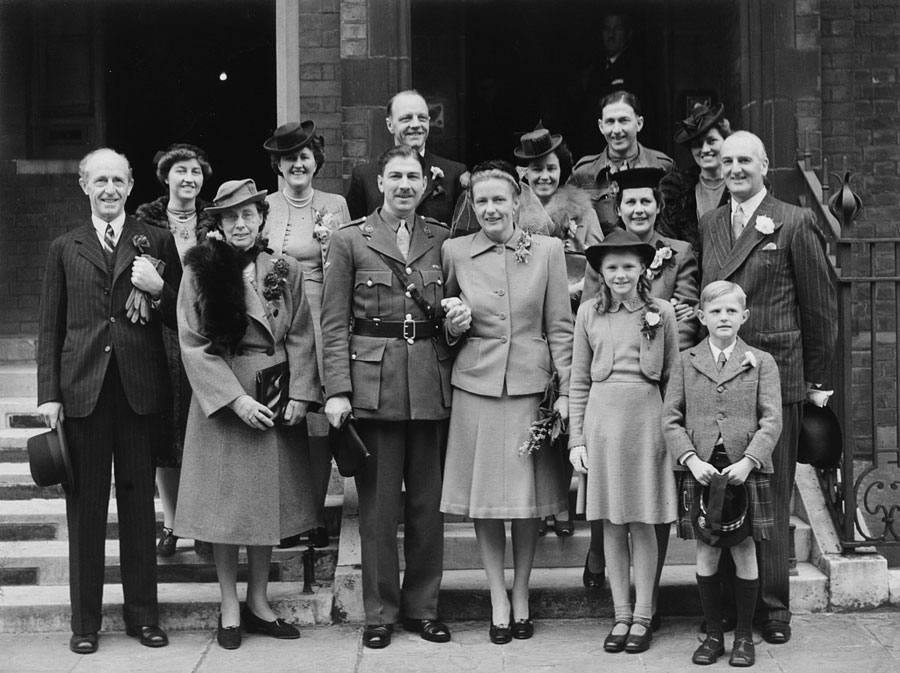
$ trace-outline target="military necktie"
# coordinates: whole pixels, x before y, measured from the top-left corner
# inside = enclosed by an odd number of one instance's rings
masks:
[[[409,251],[411,237],[405,220],[401,220],[397,232],[396,243],[405,260],[407,258]]]

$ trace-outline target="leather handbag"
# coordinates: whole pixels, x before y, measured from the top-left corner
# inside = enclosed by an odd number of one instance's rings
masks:
[[[256,373],[256,400],[270,409],[274,415],[273,419],[276,424],[284,424],[284,411],[289,399],[289,388],[290,376],[288,363],[286,361],[261,370]]]
[[[354,477],[362,471],[370,454],[367,448],[360,438],[355,427],[355,419],[351,414],[344,422],[341,428],[329,427],[329,445],[340,475],[346,477]]]

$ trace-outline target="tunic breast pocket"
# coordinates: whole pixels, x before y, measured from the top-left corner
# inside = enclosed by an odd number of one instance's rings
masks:
[[[367,270],[356,270],[354,291],[357,305],[362,304],[365,317],[379,317],[390,314],[392,294],[391,290],[392,278],[392,271],[379,269]]]
[[[421,271],[422,280],[424,285],[424,289],[422,293],[426,300],[435,308],[435,312],[438,313],[438,307],[440,302],[443,297],[443,278],[441,270],[430,269],[426,269]]]

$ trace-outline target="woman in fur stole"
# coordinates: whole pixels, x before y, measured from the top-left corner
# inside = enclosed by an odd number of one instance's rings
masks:
[[[539,121],[534,131],[523,135],[517,148],[513,152],[520,166],[524,167],[522,204],[519,214],[519,223],[523,230],[555,237],[563,240],[569,287],[569,292],[573,315],[581,301],[583,291],[586,264],[584,252],[585,248],[603,241],[602,229],[588,194],[577,186],[565,184],[572,172],[573,158],[562,136],[558,134],[551,134]],[[546,517],[539,530],[539,535],[545,535],[551,525],[559,537],[571,536],[574,532],[574,525],[568,508],[553,516]],[[573,470],[564,450],[560,449],[559,453],[569,485]],[[560,445],[565,446],[565,437]]]
[[[186,144],[174,144],[155,155],[156,176],[167,193],[150,202],[138,206],[135,216],[146,224],[169,230],[173,236],[181,259],[188,250],[205,240],[206,233],[212,226],[212,217],[203,210],[208,204],[198,197],[204,183],[212,176],[212,170],[205,152],[197,146]],[[157,472],[156,479],[163,511],[163,531],[157,546],[157,554],[161,557],[172,557],[176,551],[177,537],[173,534],[174,518],[177,500],[184,443],[184,437],[191,394],[190,386],[182,364],[177,332],[164,326],[163,335],[173,392],[173,405],[170,418],[159,429],[168,434],[160,445],[164,448],[156,457]],[[210,544],[195,540],[194,547],[197,554],[207,556],[212,552]]]
[[[274,615],[266,596],[272,546],[311,527],[315,520],[314,488],[310,472],[306,427],[302,422],[310,405],[322,402],[316,357],[314,330],[299,263],[288,255],[273,255],[259,235],[268,209],[265,191],[257,191],[252,179],[224,182],[207,212],[214,215],[221,232],[210,232],[206,243],[191,249],[184,258],[184,275],[178,298],[177,315],[184,364],[193,392],[187,427],[175,534],[212,541],[222,600],[217,640],[224,649],[240,647],[241,629],[287,639],[300,637],[296,628]],[[288,401],[275,412],[254,397],[258,373],[284,363],[288,364]],[[247,545],[248,573],[246,605],[241,610],[236,589],[239,545]]]

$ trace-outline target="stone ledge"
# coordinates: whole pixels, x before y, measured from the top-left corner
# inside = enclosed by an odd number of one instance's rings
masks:
[[[877,554],[855,555],[826,554],[821,557],[819,565],[829,578],[831,610],[853,610],[877,607],[888,602],[890,594],[887,561],[883,556]]]

